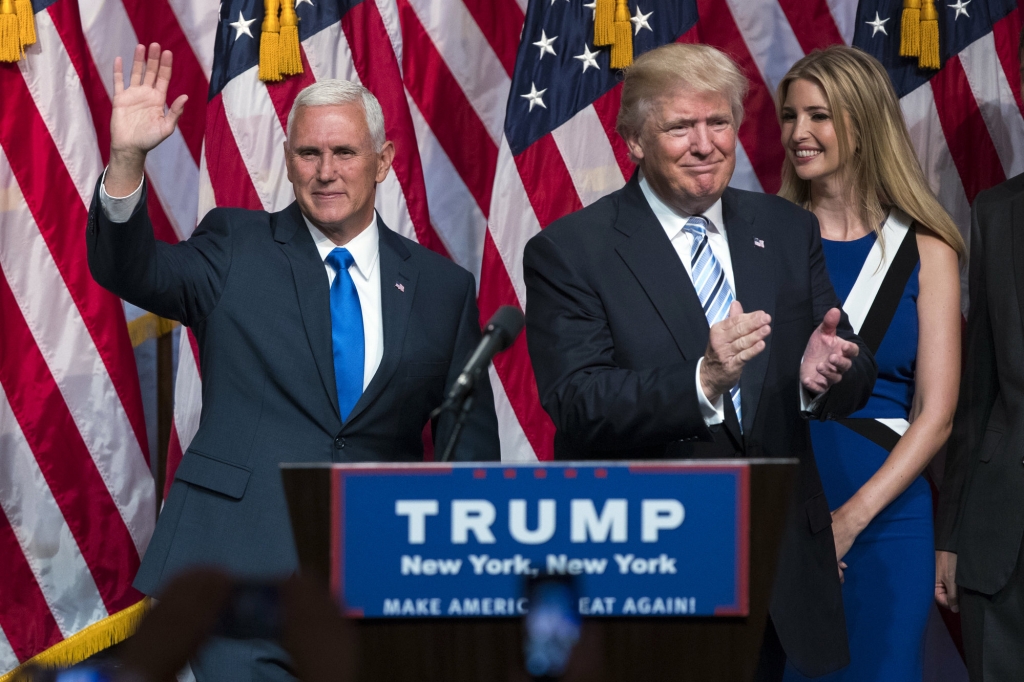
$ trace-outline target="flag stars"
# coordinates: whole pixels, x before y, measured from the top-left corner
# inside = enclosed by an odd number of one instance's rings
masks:
[[[889,36],[885,28],[885,25],[891,18],[881,19],[879,14],[876,10],[876,16],[874,21],[864,22],[873,28],[872,36],[873,38],[878,32],[882,32],[884,35]]]
[[[240,10],[238,21],[230,23],[230,26],[236,30],[236,35],[235,40],[237,41],[243,34],[249,36],[250,38],[254,38],[249,26],[257,20],[255,18],[246,20]]]
[[[592,19],[596,16],[597,0],[593,0],[588,4],[584,4],[583,7],[587,9],[592,9]]]
[[[312,0],[295,0],[295,2],[294,6],[296,9],[301,5],[305,3],[309,4],[312,7],[314,7]]]
[[[539,59],[543,59],[546,52],[557,56],[555,51],[552,46],[553,42],[559,37],[555,36],[549,38],[547,37],[545,31],[542,30],[542,35],[539,41],[532,43],[535,46],[539,48],[540,52]]]
[[[529,111],[532,111],[535,106],[539,106],[546,109],[547,108],[542,99],[543,94],[547,91],[545,89],[538,91],[536,88],[535,83],[531,83],[531,92],[520,96],[529,101]]]
[[[956,4],[948,5],[951,9],[954,9],[956,13],[954,17],[954,21],[958,19],[961,14],[969,18],[971,18],[967,10],[967,6],[973,0],[957,0]]]
[[[599,70],[599,67],[596,61],[596,57],[599,53],[599,51],[591,52],[585,42],[583,54],[575,56],[574,58],[582,62],[583,72],[585,73],[587,69],[591,66]]]
[[[640,30],[645,29],[649,30],[653,32],[648,20],[652,15],[653,11],[646,14],[642,14],[639,4],[636,9],[636,14],[630,20],[634,25],[634,35],[639,34]]]

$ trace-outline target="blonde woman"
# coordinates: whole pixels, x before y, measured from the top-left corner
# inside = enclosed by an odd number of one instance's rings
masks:
[[[832,514],[852,663],[826,679],[897,682],[922,679],[922,641],[933,594],[935,576],[931,492],[921,473],[949,435],[957,400],[960,360],[960,312],[958,260],[965,246],[956,226],[929,190],[915,156],[894,90],[880,62],[854,47],[835,46],[814,52],[797,62],[779,84],[777,104],[786,156],[780,195],[812,211],[819,220],[825,258],[834,288],[855,329],[875,355],[880,374],[867,406],[849,418],[812,423],[812,444]],[[798,681],[804,677],[790,666],[785,679]]]

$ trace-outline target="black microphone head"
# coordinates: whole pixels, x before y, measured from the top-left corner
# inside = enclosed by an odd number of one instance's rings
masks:
[[[525,322],[524,315],[517,306],[506,305],[498,308],[485,327],[484,334],[493,332],[500,341],[499,352],[509,347],[522,330]]]

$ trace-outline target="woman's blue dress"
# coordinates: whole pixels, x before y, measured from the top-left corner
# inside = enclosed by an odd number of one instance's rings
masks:
[[[846,565],[843,595],[851,658],[851,665],[816,681],[871,682],[916,682],[922,679],[923,640],[934,591],[934,545],[931,489],[921,475],[862,531],[844,559]],[[868,404],[851,418],[907,418],[912,404],[919,329],[917,307],[919,287],[919,263],[909,280],[892,321],[875,355],[880,373]],[[885,449],[835,421],[811,422],[812,446],[830,509],[838,509],[878,470],[889,454]],[[824,254],[835,293],[845,302],[876,239],[875,232],[850,242],[823,241]],[[785,681],[807,680],[788,664]]]

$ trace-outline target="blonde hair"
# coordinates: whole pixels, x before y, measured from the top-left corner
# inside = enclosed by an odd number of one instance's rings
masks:
[[[620,108],[616,124],[617,131],[624,139],[639,136],[656,100],[678,88],[698,92],[720,92],[728,98],[736,130],[743,120],[743,101],[749,86],[747,79],[729,57],[715,48],[699,44],[670,43],[643,54],[625,71]]]
[[[886,71],[878,60],[860,49],[837,44],[823,50],[815,50],[794,64],[778,85],[776,103],[780,122],[790,84],[799,79],[810,81],[820,88],[830,110],[838,142],[841,167],[847,175],[850,191],[860,203],[861,218],[881,236],[881,226],[890,208],[897,208],[940,237],[962,257],[967,249],[956,225],[929,188],[911,142],[897,97]],[[800,179],[788,155],[783,162],[781,188],[778,195],[811,209],[811,182]],[[851,138],[855,149],[850,149]]]

